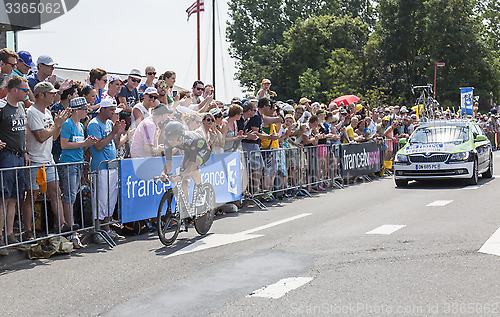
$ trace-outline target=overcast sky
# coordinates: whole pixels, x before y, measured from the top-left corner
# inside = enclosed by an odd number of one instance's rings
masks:
[[[23,31],[18,33],[18,50],[26,50],[31,53],[35,62],[38,55],[50,55],[62,67],[88,69],[99,67],[111,72],[128,73],[133,67],[143,71],[150,64],[156,68],[158,75],[170,69],[177,73],[177,85],[188,89],[197,78],[196,41],[196,14],[192,15],[188,22],[185,10],[196,0],[80,0],[76,7],[62,16],[41,26],[41,30]],[[238,82],[234,80],[235,64],[229,57],[227,50],[229,46],[225,41],[225,28],[227,18],[227,0],[223,0],[217,4],[220,15],[219,23],[220,27],[216,31],[216,38],[222,38],[222,42],[216,45],[217,80],[216,85],[218,100],[229,102],[233,96],[243,96]],[[212,83],[211,18],[212,1],[206,0],[205,11],[201,13],[201,79],[206,83]]]

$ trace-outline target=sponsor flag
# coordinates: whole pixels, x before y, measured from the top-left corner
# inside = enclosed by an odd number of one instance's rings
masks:
[[[192,14],[197,13],[197,9],[198,9],[197,5],[197,1],[195,1],[186,11],[186,12],[188,15],[188,21],[189,19],[189,18]],[[204,10],[204,0],[200,0],[200,12],[203,12]]]
[[[467,87],[463,88],[460,88],[461,94],[461,114],[464,115],[472,115],[473,113],[473,87]]]

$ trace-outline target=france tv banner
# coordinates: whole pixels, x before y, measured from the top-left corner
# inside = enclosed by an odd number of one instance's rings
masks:
[[[126,159],[120,161],[120,187],[121,221],[124,223],[156,217],[159,204],[163,195],[168,189],[172,187],[173,183],[164,183],[159,180],[155,182],[154,178],[161,174],[165,161],[165,157],[154,157],[150,158],[144,158]],[[240,200],[242,196],[241,157],[239,151],[234,153],[212,154],[209,160],[200,169],[202,183],[210,183],[214,188],[217,204]],[[172,174],[177,174],[182,160],[182,156],[173,156],[172,161]],[[193,180],[190,183],[190,199],[192,195]]]
[[[460,88],[461,94],[461,114],[472,115],[473,113],[473,87],[466,87],[464,88]]]

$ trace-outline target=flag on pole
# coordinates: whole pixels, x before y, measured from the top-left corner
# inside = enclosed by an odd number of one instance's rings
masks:
[[[188,15],[188,19],[189,21],[189,17],[194,13],[197,13],[197,1],[195,1],[186,11]],[[204,0],[200,0],[200,12],[203,12],[204,10]]]

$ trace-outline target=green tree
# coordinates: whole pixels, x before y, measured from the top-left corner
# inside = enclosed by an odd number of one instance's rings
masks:
[[[230,53],[237,61],[237,70],[236,77],[247,90],[256,91],[262,78],[271,78],[274,88],[280,96],[282,86],[288,84],[279,77],[279,69],[282,61],[281,48],[284,41],[284,32],[291,27],[298,18],[305,19],[313,15],[337,12],[339,7],[338,0],[270,0],[266,1],[246,0],[229,0],[229,14],[230,18],[228,22],[227,37],[230,43]],[[293,82],[297,82],[297,76]]]
[[[317,97],[327,102],[331,95],[343,89],[347,89],[343,94],[363,91],[363,84],[366,78],[363,77],[364,59],[364,49],[368,26],[358,18],[353,18],[349,16],[339,17],[329,15],[313,17],[306,20],[298,19],[294,25],[285,34],[285,40],[282,53],[283,61],[281,65],[279,77],[287,83],[282,93],[293,98],[300,98],[299,91],[299,85],[296,79],[308,69],[318,71],[320,85],[319,90],[321,94]],[[342,88],[333,87],[342,82]]]
[[[319,76],[319,71],[314,71],[309,67],[303,74],[299,76],[298,80],[299,84],[299,89],[298,91],[300,96],[308,98],[312,100],[316,100],[319,96],[318,89],[321,85],[320,81],[318,80]]]

